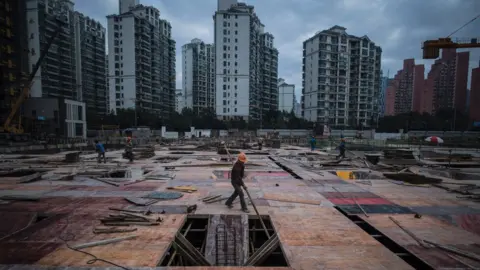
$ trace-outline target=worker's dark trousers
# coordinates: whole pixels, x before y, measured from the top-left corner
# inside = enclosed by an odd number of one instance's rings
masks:
[[[234,188],[234,192],[226,202],[225,204],[228,206],[232,205],[233,202],[236,198],[238,196],[240,197],[240,201],[242,209],[247,209],[247,206],[245,200],[243,191],[241,186],[237,184],[232,183],[232,185]]]
[[[337,157],[337,159],[341,158],[345,158],[346,157],[345,154],[345,149],[340,149],[340,153]]]
[[[106,162],[105,154],[104,152],[102,153],[98,153],[98,163],[101,163],[102,158],[105,164]]]

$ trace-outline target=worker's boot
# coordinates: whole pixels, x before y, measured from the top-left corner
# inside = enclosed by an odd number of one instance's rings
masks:
[[[246,208],[241,210],[246,213],[250,213],[250,211]]]

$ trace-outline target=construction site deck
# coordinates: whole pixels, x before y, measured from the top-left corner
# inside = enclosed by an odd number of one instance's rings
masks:
[[[236,151],[221,154],[213,147],[155,145],[145,156],[138,155],[133,164],[122,158],[122,150],[106,152],[106,163],[97,163],[97,154],[73,151],[47,155],[11,154],[1,156],[0,173],[0,270],[59,269],[192,269],[196,270],[231,269],[305,270],[324,269],[480,269],[480,169],[478,158],[473,155],[467,160],[440,157],[435,153],[414,159],[390,157],[392,151],[379,154],[379,162],[362,152],[349,152],[346,159],[336,160],[337,152],[285,146],[278,149],[242,150],[247,156],[245,183],[249,194],[246,198],[250,214],[242,212],[237,198],[232,209],[226,208],[225,201],[233,191],[230,181],[230,172]]]

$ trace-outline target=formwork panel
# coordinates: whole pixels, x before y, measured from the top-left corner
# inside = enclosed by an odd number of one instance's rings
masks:
[[[433,247],[426,249],[417,245],[410,245],[405,247],[407,250],[414,254],[422,260],[426,262],[435,269],[471,269],[470,266],[475,267],[472,269],[480,269],[480,262],[475,261],[464,257],[449,253],[444,251],[439,248]],[[459,246],[454,246],[455,248],[459,248],[466,251],[473,252],[477,254],[480,253],[480,247],[472,245],[468,246],[464,245]],[[465,265],[463,262],[467,263],[469,265]]]
[[[333,204],[338,205],[351,205],[357,203],[361,205],[386,205],[393,204],[393,203],[385,199],[381,198],[355,198],[357,199],[349,198],[332,198],[330,199],[329,199]]]
[[[480,244],[480,236],[449,224],[446,222],[430,216],[422,216],[422,218],[416,218],[412,215],[372,215],[368,218],[363,218],[363,220],[370,224],[396,242],[404,246],[418,243],[390,219],[392,216],[402,227],[406,228],[419,238],[431,241],[443,245]]]
[[[380,245],[370,245],[366,246],[284,246],[285,254],[292,268],[298,270],[329,269],[338,269],[361,270],[369,269],[390,270],[412,270],[413,268],[386,248]]]
[[[346,193],[332,192],[321,192],[321,193],[324,197],[328,199],[337,198],[380,198],[379,196],[371,192],[366,191],[364,192],[350,192]]]

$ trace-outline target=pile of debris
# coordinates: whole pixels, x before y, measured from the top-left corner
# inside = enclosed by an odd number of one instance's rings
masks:
[[[140,147],[136,147],[133,149],[134,155],[134,156],[139,158],[142,159],[147,159],[155,156],[155,146],[151,145],[151,146]]]
[[[142,214],[136,214],[132,213],[122,212],[123,213],[109,214],[108,216],[101,219],[100,220],[104,226],[128,226],[133,225],[148,226],[152,226],[159,225],[163,221],[161,217],[156,218],[152,218]]]

